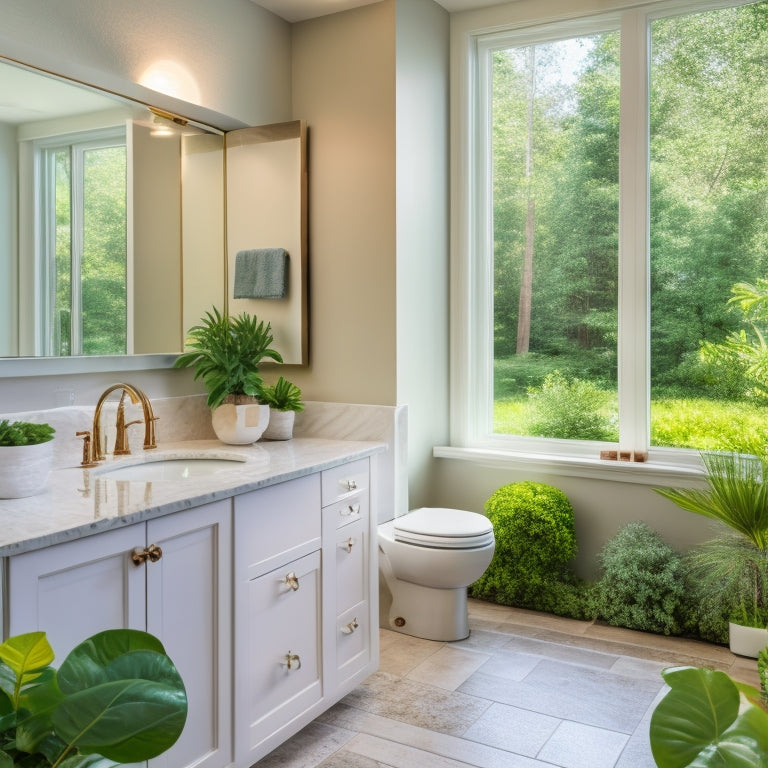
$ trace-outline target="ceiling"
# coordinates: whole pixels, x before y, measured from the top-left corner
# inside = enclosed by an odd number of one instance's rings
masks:
[[[257,4],[270,11],[291,23],[371,4],[380,0],[253,0]],[[469,10],[510,2],[510,0],[436,0],[436,2],[450,12]]]

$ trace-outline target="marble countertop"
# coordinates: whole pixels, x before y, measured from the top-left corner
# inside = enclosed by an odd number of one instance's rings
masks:
[[[151,451],[134,451],[133,455],[109,459],[92,470],[75,466],[53,469],[43,493],[20,499],[0,500],[0,556],[9,556],[131,524],[286,481],[386,450],[384,443],[300,437],[285,441],[267,441],[247,446],[230,446],[213,439],[164,444]],[[231,461],[232,466],[213,474],[170,481],[138,481],[118,480],[102,473],[117,467],[163,459],[227,457],[244,460]]]

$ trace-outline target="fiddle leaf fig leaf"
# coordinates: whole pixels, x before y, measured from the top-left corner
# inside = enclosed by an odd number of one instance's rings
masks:
[[[47,640],[44,632],[32,632],[11,637],[0,645],[0,659],[15,675],[16,679],[11,699],[15,708],[18,704],[19,693],[23,688],[36,680],[55,658],[54,652]]]
[[[693,667],[678,667],[665,670],[662,674],[670,689],[654,711],[651,719],[650,737],[653,756],[659,768],[708,768],[718,766],[733,768],[768,768],[768,712],[754,705],[743,708],[739,689],[729,676],[720,671]]]
[[[53,713],[52,721],[57,734],[84,753],[97,753],[115,761],[128,763],[146,760],[159,755],[175,743],[184,725],[187,709],[186,696],[183,689],[154,681],[132,679],[105,683],[67,696]]]
[[[73,649],[58,669],[58,684],[64,694],[70,694],[107,681],[117,679],[120,673],[109,672],[110,665],[125,655],[140,651],[147,651],[164,655],[163,644],[151,634],[137,630],[123,629],[104,631],[89,638]],[[136,678],[143,677],[138,666],[129,677]],[[154,669],[146,671],[147,679],[153,679]],[[137,663],[143,663],[143,659],[139,658]]]

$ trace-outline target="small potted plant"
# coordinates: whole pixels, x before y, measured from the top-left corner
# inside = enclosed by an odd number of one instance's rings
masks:
[[[0,498],[21,498],[39,493],[45,486],[52,466],[54,429],[48,423],[34,423],[22,421],[11,422],[7,419],[0,422]]]
[[[263,387],[261,401],[269,406],[270,410],[269,424],[263,436],[267,439],[278,440],[286,440],[292,437],[296,413],[304,410],[304,405],[301,399],[301,390],[294,384],[280,376],[275,385]]]
[[[698,591],[706,591],[706,599],[716,606],[716,612],[723,616],[722,622],[728,624],[728,637],[731,650],[737,654],[756,658],[759,651],[768,644],[768,515],[768,458],[762,448],[746,444],[741,450],[702,453],[702,458],[706,471],[706,489],[679,489],[663,488],[655,490],[685,510],[719,521],[729,528],[693,550],[686,558]]]
[[[273,341],[270,324],[244,312],[234,317],[224,316],[214,307],[211,312],[207,312],[200,324],[192,327],[188,332],[187,345],[189,349],[176,359],[175,368],[190,367],[195,369],[194,379],[201,379],[208,392],[207,404],[212,410],[212,422],[215,433],[222,442],[243,445],[253,443],[261,437],[268,424],[269,407],[261,402],[263,380],[259,373],[259,366],[265,358],[282,363],[281,354],[270,347]]]
[[[55,655],[43,631],[12,636],[0,645],[0,765],[9,768],[16,765],[43,768],[103,766],[144,761],[166,752],[178,739],[186,721],[188,706],[185,688],[178,672],[158,639],[147,633],[130,629],[116,629],[95,634],[73,649],[58,669],[51,666]]]

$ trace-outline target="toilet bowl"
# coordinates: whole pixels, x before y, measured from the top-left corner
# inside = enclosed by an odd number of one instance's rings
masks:
[[[380,585],[380,626],[425,639],[444,641],[459,640],[468,637],[467,587],[479,578],[490,564],[495,548],[495,539],[491,522],[484,515],[462,510],[443,508],[420,508],[378,526]]]

